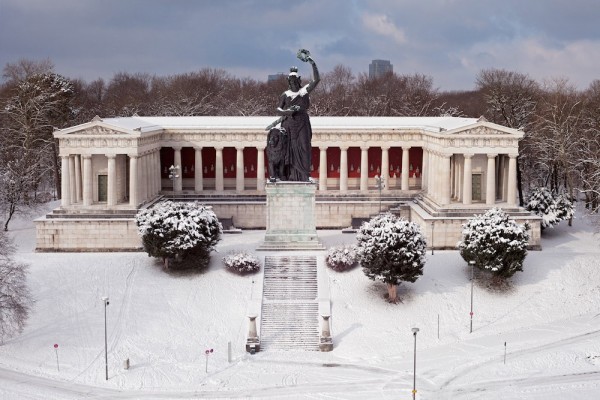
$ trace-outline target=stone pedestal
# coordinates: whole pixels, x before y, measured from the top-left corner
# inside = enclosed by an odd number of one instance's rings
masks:
[[[266,224],[265,242],[256,250],[324,250],[324,246],[319,241],[316,230],[315,201],[316,184],[308,182],[276,182],[267,184],[265,188],[267,197]]]

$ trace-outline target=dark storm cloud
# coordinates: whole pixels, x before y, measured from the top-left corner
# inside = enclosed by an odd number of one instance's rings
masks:
[[[21,59],[50,59],[55,63],[57,72],[70,77],[91,80],[100,77],[110,79],[115,72],[144,72],[160,75],[183,73],[205,67],[222,68],[236,75],[265,79],[267,74],[283,71],[299,62],[294,56],[298,48],[306,47],[314,54],[325,73],[339,63],[348,66],[356,73],[367,71],[369,62],[376,58],[390,59],[397,73],[425,73],[432,76],[436,85],[444,89],[472,89],[475,77],[482,68],[496,67],[525,72],[537,79],[564,75],[582,88],[598,77],[595,66],[600,62],[600,34],[596,20],[600,10],[597,0],[507,0],[503,1],[463,0],[431,0],[418,2],[411,0],[297,0],[293,2],[273,0],[181,0],[177,1],[127,0],[80,1],[76,0],[0,0],[0,66]]]

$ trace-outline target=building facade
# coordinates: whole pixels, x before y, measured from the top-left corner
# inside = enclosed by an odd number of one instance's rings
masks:
[[[165,197],[196,199],[210,203],[219,217],[232,217],[239,228],[264,228],[265,203],[261,200],[267,182],[266,133],[264,129],[276,117],[133,117],[101,119],[97,117],[88,123],[57,131],[62,165],[61,208],[38,222],[38,251],[135,249],[141,246],[133,225],[132,213]],[[517,206],[517,170],[518,142],[523,136],[522,132],[479,119],[450,117],[313,117],[312,158],[311,175],[317,186],[317,227],[322,228],[349,227],[353,218],[368,217],[377,212],[377,198],[387,209],[402,204],[406,216],[420,223],[428,232],[431,222],[437,224],[441,234],[433,240],[435,248],[452,248],[460,236],[460,226],[468,217],[492,207],[500,207],[535,225],[536,220]],[[103,224],[108,231],[121,232],[115,237],[103,236],[104,244],[98,244],[91,229]],[[532,247],[539,246],[539,222],[533,231]]]
[[[369,78],[372,79],[381,77],[389,73],[393,73],[393,66],[389,60],[381,60],[377,59],[372,61],[369,65]]]

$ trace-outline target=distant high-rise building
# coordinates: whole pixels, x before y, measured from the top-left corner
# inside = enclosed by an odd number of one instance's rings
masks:
[[[286,74],[282,73],[279,73],[275,74],[269,74],[268,77],[268,82],[276,81],[282,78],[282,77],[286,77]]]
[[[389,60],[380,60],[376,59],[371,62],[373,63],[369,64],[369,78],[371,79],[380,77],[384,75],[389,72],[393,72],[393,66]]]

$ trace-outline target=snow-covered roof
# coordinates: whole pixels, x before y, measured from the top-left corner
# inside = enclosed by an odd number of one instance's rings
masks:
[[[263,129],[279,117],[275,116],[213,116],[191,117],[135,117],[106,118],[102,120],[105,124],[125,129],[137,129],[143,132],[159,129],[179,129],[183,130],[190,129],[221,129],[250,130]],[[360,117],[351,116],[347,117],[311,117],[311,122],[313,129],[345,129],[350,128],[354,130],[367,129],[420,129],[438,132],[465,127],[477,123],[478,119],[474,118],[444,117]]]

